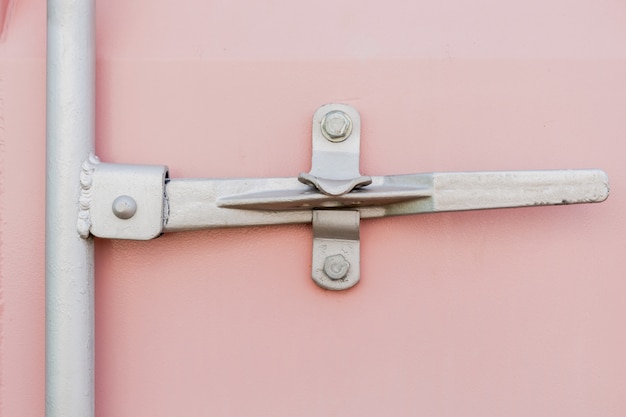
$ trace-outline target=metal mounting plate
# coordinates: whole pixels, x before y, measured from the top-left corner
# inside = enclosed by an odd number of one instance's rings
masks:
[[[83,186],[83,195],[81,199],[89,202],[88,209],[91,226],[89,231],[95,236],[105,238],[147,240],[157,237],[162,233],[166,208],[164,195],[165,189],[165,181],[168,171],[166,166],[96,163],[91,176],[91,188],[86,190]],[[132,212],[125,211],[123,206],[116,216],[114,202],[121,197],[126,197],[123,202],[128,201],[134,201],[136,209]],[[82,198],[88,193],[88,198]]]

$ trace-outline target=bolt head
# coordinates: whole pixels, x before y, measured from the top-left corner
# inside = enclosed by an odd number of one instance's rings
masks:
[[[114,201],[112,205],[112,210],[116,217],[124,220],[132,218],[135,214],[137,210],[137,204],[135,200],[131,197],[126,195],[122,195],[117,197]]]
[[[336,255],[329,256],[325,259],[324,268],[324,273],[331,279],[336,280],[344,278],[347,274],[351,265],[349,263],[342,255],[338,254]]]
[[[352,120],[344,111],[336,110],[328,113],[321,119],[321,131],[325,138],[332,142],[340,142],[346,140],[350,135],[352,131]]]

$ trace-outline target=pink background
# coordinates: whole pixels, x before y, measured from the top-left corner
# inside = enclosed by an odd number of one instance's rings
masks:
[[[309,279],[312,238],[309,225],[168,234],[151,242],[96,241],[96,416],[147,416],[622,416],[626,414],[626,187],[626,4],[617,0],[451,1],[218,1],[110,0],[98,2],[97,153],[106,162],[168,164],[171,177],[250,177],[293,176],[310,168],[310,120],[315,109],[328,101],[356,105],[362,116],[361,171],[370,175],[439,171],[569,168],[602,168],[610,174],[612,195],[604,204],[426,215],[361,222],[362,281],[355,289],[338,293],[321,290]],[[45,1],[16,0],[0,42],[0,410],[2,416],[44,416]]]

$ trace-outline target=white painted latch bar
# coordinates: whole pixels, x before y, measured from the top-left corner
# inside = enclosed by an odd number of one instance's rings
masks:
[[[202,229],[298,223],[312,223],[314,235],[312,277],[320,286],[330,289],[347,289],[359,281],[359,219],[412,214],[496,208],[603,202],[609,195],[608,176],[600,169],[528,171],[431,173],[383,176],[362,176],[359,169],[360,121],[358,111],[349,105],[331,104],[321,107],[314,115],[312,133],[312,169],[293,178],[213,179],[167,179],[167,167],[100,163],[94,156],[84,163],[81,175],[81,196],[78,229],[82,237],[92,235],[105,238],[146,240],[156,237],[162,233]]]

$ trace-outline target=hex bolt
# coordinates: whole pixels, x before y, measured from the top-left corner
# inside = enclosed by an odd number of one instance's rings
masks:
[[[131,197],[126,195],[122,195],[117,197],[114,201],[112,205],[112,210],[116,217],[124,220],[132,218],[135,214],[137,210],[137,204],[135,200]]]
[[[349,262],[345,259],[343,255],[339,254],[326,257],[324,264],[324,272],[330,279],[337,280],[344,278],[347,274],[349,270],[350,266]]]
[[[341,142],[347,139],[350,135],[352,131],[352,121],[348,114],[339,110],[335,110],[327,113],[321,120],[321,129],[322,133],[326,139],[332,142]]]

